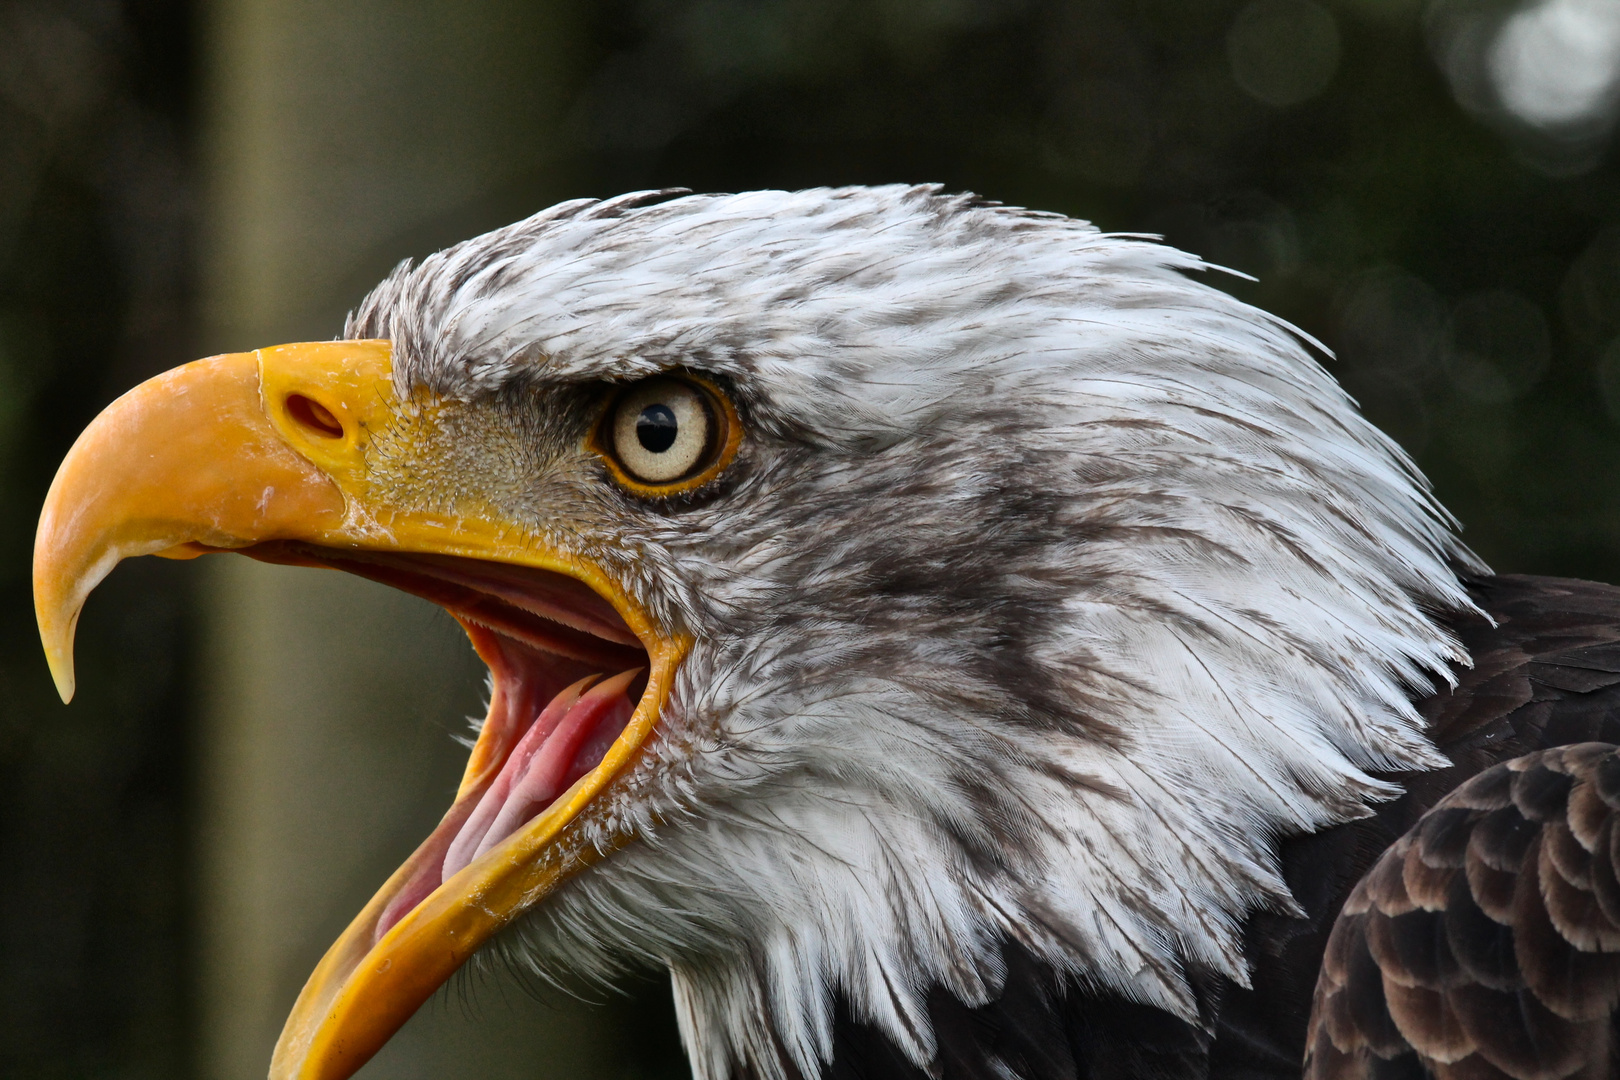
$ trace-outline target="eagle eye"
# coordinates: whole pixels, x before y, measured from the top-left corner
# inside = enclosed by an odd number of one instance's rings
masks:
[[[612,398],[593,441],[596,450],[606,458],[621,485],[640,495],[664,495],[696,487],[718,474],[734,453],[740,432],[735,412],[721,391],[707,382],[683,374],[653,377],[623,388]]]

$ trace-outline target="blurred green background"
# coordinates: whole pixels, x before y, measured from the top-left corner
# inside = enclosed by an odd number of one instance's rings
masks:
[[[463,752],[449,737],[479,704],[482,676],[452,623],[431,608],[337,576],[222,559],[127,564],[96,594],[81,625],[79,700],[57,704],[34,635],[27,575],[33,520],[57,462],[95,411],[140,379],[195,356],[338,333],[343,313],[391,265],[567,198],[667,185],[706,190],[919,180],[1153,234],[1257,280],[1213,275],[1213,283],[1295,322],[1338,354],[1329,367],[1418,461],[1494,568],[1620,580],[1620,185],[1610,137],[1620,99],[1620,2],[1592,0],[279,0],[5,0],[0,8],[0,1075],[24,1077],[262,1077],[280,1021],[314,959],[448,803]],[[683,1077],[666,988],[654,977],[606,1005],[533,1000],[499,968],[458,980],[363,1073],[364,1077]]]

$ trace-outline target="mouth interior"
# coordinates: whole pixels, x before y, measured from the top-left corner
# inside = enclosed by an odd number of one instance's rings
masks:
[[[648,654],[639,640],[609,603],[577,579],[539,569],[449,556],[342,551],[299,544],[257,545],[252,554],[267,561],[321,565],[363,576],[433,601],[458,618],[491,674],[491,702],[472,757],[481,764],[440,824],[412,858],[413,872],[378,917],[374,942],[447,880],[540,814],[599,764],[628,723],[647,684]]]

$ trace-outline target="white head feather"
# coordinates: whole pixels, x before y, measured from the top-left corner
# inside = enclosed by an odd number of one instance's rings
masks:
[[[726,381],[750,425],[744,452],[714,495],[659,509],[624,500],[602,511],[590,539],[654,612],[698,636],[654,747],[615,798],[589,812],[594,837],[633,825],[640,838],[550,897],[527,922],[527,959],[606,976],[628,958],[669,964],[698,1080],[723,1080],[740,1066],[767,1080],[814,1075],[830,1055],[834,993],[920,1065],[937,1053],[924,996],[939,985],[971,1005],[995,996],[1004,976],[1001,943],[1015,940],[1066,976],[1198,1022],[1190,969],[1246,982],[1239,930],[1249,913],[1290,908],[1273,840],[1355,818],[1397,790],[1368,773],[1443,765],[1408,697],[1467,658],[1433,614],[1472,607],[1455,570],[1476,566],[1407,457],[1361,417],[1292,327],[1200,282],[1201,260],[1143,239],[919,186],[569,202],[395,272],[351,319],[350,335],[394,338],[398,381],[459,399],[643,375],[680,365]]]

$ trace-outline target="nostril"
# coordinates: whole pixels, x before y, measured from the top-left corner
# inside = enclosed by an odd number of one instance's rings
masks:
[[[285,405],[287,412],[294,421],[323,437],[334,438],[341,437],[344,433],[343,426],[330,410],[312,399],[300,394],[292,394],[287,397]]]

